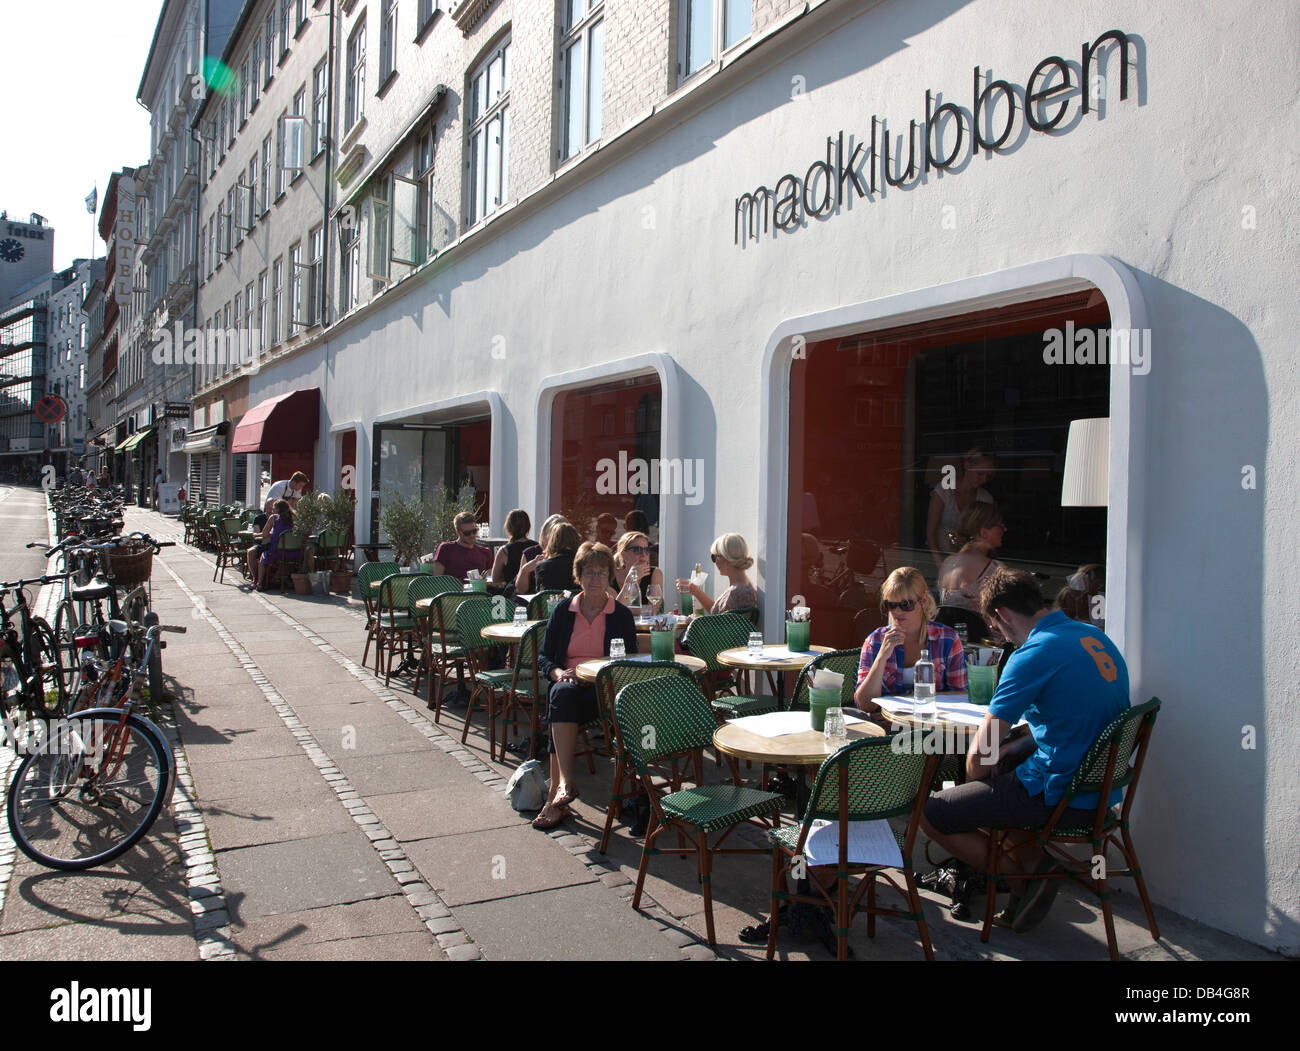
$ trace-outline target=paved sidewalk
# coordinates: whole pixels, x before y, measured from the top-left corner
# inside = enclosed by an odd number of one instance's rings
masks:
[[[767,911],[770,865],[760,857],[722,857],[713,870],[718,952],[704,946],[702,901],[693,861],[660,855],[651,861],[646,912],[629,908],[641,845],[618,826],[607,858],[596,851],[610,783],[609,761],[600,760],[595,777],[582,772],[576,818],[549,835],[534,831],[501,795],[512,767],[488,763],[484,717],[477,716],[462,747],[463,709],[445,709],[440,727],[405,679],[389,688],[361,664],[365,622],[360,602],[336,596],[252,593],[236,569],[215,583],[210,557],[180,544],[155,560],[154,603],[164,622],[186,624],[189,633],[169,636],[164,669],[176,692],[176,722],[192,781],[141,847],[108,871],[69,877],[44,872],[19,861],[0,920],[0,955],[52,958],[381,959],[701,959],[762,957],[736,934]],[[926,894],[926,915],[939,959],[1105,959],[1100,911],[1066,890],[1040,931],[1023,938],[1001,930],[984,946],[975,924],[953,921],[939,899]],[[1134,893],[1115,897],[1119,946],[1129,959],[1265,959],[1273,954],[1157,908],[1163,939],[1152,942]],[[921,959],[914,925],[882,919],[872,940],[860,920],[850,940],[860,959]],[[180,540],[178,521],[131,508],[127,526]],[[780,957],[826,959],[820,945],[782,934]]]

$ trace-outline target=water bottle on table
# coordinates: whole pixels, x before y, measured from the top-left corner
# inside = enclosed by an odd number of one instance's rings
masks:
[[[933,718],[937,715],[937,705],[935,695],[935,670],[928,648],[923,648],[914,666],[914,712],[918,717]]]

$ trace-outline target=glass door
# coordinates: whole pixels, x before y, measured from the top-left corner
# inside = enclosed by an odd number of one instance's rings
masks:
[[[375,426],[373,447],[370,535],[383,545],[387,539],[380,527],[380,511],[383,500],[393,494],[407,497],[430,498],[438,487],[454,481],[455,448],[454,429],[422,424],[389,424]]]

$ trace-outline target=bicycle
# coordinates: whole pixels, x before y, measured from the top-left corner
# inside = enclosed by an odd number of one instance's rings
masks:
[[[31,613],[24,588],[34,584],[48,584],[67,575],[43,576],[38,578],[0,583],[0,688],[3,694],[2,709],[7,713],[17,706],[34,718],[57,716],[65,710],[68,693],[55,635],[47,622]],[[3,597],[11,589],[16,595],[14,606],[5,607]],[[18,626],[14,626],[13,619],[17,614]]]
[[[86,680],[77,699],[96,706],[75,711],[58,722],[23,759],[15,774],[7,796],[7,825],[19,848],[33,861],[50,868],[76,872],[106,863],[125,853],[144,837],[170,797],[175,784],[175,757],[159,727],[133,711],[140,699],[140,683],[162,630],[184,632],[186,628],[155,625],[147,628],[144,658],[132,664],[123,652],[93,680]],[[123,636],[128,629],[121,621],[107,625],[108,633]],[[89,635],[77,641],[95,645]]]

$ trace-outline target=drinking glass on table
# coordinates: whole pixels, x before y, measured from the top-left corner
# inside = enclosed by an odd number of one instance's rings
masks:
[[[847,743],[847,726],[842,707],[832,707],[827,709],[824,722],[824,736],[827,744],[836,748],[840,747]]]
[[[663,590],[662,585],[656,584],[650,584],[647,589],[647,600],[649,604],[650,615],[657,613],[661,605],[663,596]]]
[[[752,658],[761,656],[763,652],[764,640],[763,635],[758,632],[752,632],[748,638],[748,655]]]
[[[527,621],[527,612],[525,608],[520,606],[516,606],[513,615],[513,623],[515,627],[523,627]]]
[[[620,638],[613,638],[610,643],[610,651],[609,655],[611,659],[616,660],[623,659],[626,655],[626,648],[624,639]]]

